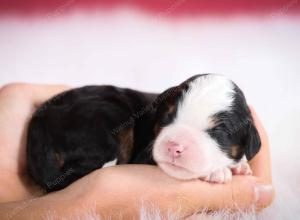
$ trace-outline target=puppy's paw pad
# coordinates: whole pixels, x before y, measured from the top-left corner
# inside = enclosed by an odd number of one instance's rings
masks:
[[[232,177],[232,173],[230,169],[226,167],[226,168],[221,169],[211,173],[211,174],[203,178],[203,180],[214,183],[226,183],[231,181]]]
[[[232,166],[231,167],[232,174],[237,175],[252,175],[252,171],[248,163],[244,161],[240,162],[239,163]]]

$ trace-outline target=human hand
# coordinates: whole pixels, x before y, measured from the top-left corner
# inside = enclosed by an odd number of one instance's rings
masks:
[[[97,197],[88,196],[91,201],[96,200],[98,196],[106,195],[105,204],[97,203],[101,206],[112,207],[119,203],[120,207],[125,205],[124,210],[127,204],[135,204],[134,207],[138,207],[141,200],[154,204],[163,210],[177,210],[181,206],[181,215],[185,216],[203,209],[211,210],[230,209],[232,210],[254,208],[258,211],[270,205],[274,198],[274,190],[272,185],[271,172],[271,166],[268,137],[264,128],[254,109],[250,107],[253,118],[261,139],[261,148],[259,152],[249,163],[253,172],[253,176],[234,176],[231,182],[227,184],[212,184],[202,181],[197,180],[191,181],[181,181],[173,179],[164,174],[161,170],[156,167],[141,165],[130,165],[107,168],[102,170],[100,176],[101,179],[100,184],[96,182],[96,193],[91,193]],[[133,212],[134,208],[129,208]],[[93,191],[93,187],[89,189]]]
[[[254,119],[262,141],[262,147],[260,151],[250,163],[254,176],[234,176],[232,182],[225,184],[211,184],[199,180],[189,181],[182,181],[171,178],[162,172],[158,167],[146,165],[125,165],[107,168],[98,170],[77,181],[65,189],[39,198],[21,211],[25,216],[26,210],[31,216],[34,210],[52,209],[57,213],[64,216],[91,208],[95,209],[97,213],[114,215],[115,211],[123,210],[124,215],[131,216],[137,215],[142,201],[145,205],[153,204],[163,211],[174,210],[181,206],[180,216],[186,216],[205,208],[212,210],[217,210],[225,208],[247,208],[255,203],[255,192],[262,192],[256,204],[257,210],[267,206],[272,202],[274,192],[271,186],[266,187],[265,184],[271,184],[271,176],[269,146],[266,133],[254,111],[252,111]],[[0,202],[6,202],[31,198],[39,194],[39,190],[28,180],[26,172],[25,149],[26,127],[32,113],[44,101],[58,93],[69,88],[65,86],[44,86],[21,84],[1,88],[0,97],[0,150],[2,158],[0,162]],[[87,208],[81,210],[78,206]],[[35,214],[40,213],[35,210]]]
[[[164,213],[175,211],[182,217],[190,215],[204,209],[207,210],[217,211],[222,209],[239,210],[241,209],[256,208],[258,211],[270,205],[274,197],[274,190],[272,186],[270,157],[269,150],[269,144],[267,134],[254,110],[251,108],[253,118],[261,139],[262,146],[259,152],[249,163],[253,172],[253,176],[234,176],[231,182],[226,184],[213,184],[198,180],[188,181],[182,181],[171,178],[161,171],[158,167],[145,165],[126,165],[111,167],[99,170],[91,174],[76,182],[61,193],[66,193],[74,195],[79,198],[83,198],[84,204],[89,204],[88,207],[94,206],[97,211],[102,214],[112,216],[116,213],[120,214],[120,210],[124,211],[121,215],[128,216],[138,215],[142,203],[145,209],[145,206],[154,206]]]
[[[19,83],[13,83],[0,88],[0,153],[1,157],[0,164],[0,203],[5,202],[30,198],[36,194],[40,194],[38,189],[31,182],[27,175],[26,168],[26,157],[25,153],[27,124],[36,108],[49,98],[69,88],[68,86],[58,85],[42,85]]]

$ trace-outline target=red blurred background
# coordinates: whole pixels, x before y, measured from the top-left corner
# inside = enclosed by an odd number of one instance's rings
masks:
[[[0,0],[0,14],[11,13],[17,13],[29,15],[29,14],[42,13],[46,13],[63,8],[64,12],[70,11],[78,8],[92,10],[97,8],[108,9],[123,6],[131,7],[155,13],[159,13],[161,12],[166,15],[176,16],[181,15],[193,15],[210,14],[219,15],[242,14],[263,14],[275,11],[279,13],[290,14],[300,14],[300,7],[299,0],[254,0],[248,1],[224,0],[220,1],[204,0],[101,0],[103,1],[95,0],[19,0]]]

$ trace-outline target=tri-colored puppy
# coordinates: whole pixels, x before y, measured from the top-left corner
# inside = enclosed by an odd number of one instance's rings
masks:
[[[34,114],[29,124],[27,143],[27,154],[28,170],[34,181],[48,192],[62,189],[81,177],[95,170],[108,165],[112,161],[117,164],[135,163],[156,164],[170,176],[181,179],[190,179],[197,178],[212,182],[223,183],[230,181],[233,174],[252,174],[244,156],[249,160],[260,150],[260,140],[244,96],[241,90],[230,80],[220,75],[208,74],[194,76],[177,86],[171,88],[160,94],[154,94],[108,86],[88,86],[67,91],[56,96],[44,103]]]

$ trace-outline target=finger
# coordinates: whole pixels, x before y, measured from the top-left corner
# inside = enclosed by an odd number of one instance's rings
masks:
[[[185,206],[195,210],[188,210],[187,213],[194,212],[205,209],[208,210],[215,211],[227,209],[232,211],[243,210],[260,210],[268,206],[272,203],[274,196],[274,190],[272,185],[267,185],[259,183],[257,178],[252,176],[234,176],[231,183],[223,184],[211,184],[204,182],[198,183],[198,187],[196,182],[190,183],[190,186],[186,185],[186,190],[185,195],[189,195],[181,198],[183,203],[188,204],[192,204],[189,206]],[[197,204],[197,206],[191,206],[193,204]]]
[[[62,85],[42,85],[32,84],[28,86],[30,86],[30,89],[32,93],[32,98],[33,104],[37,107],[41,105],[42,103],[61,92],[66,91],[66,90],[71,88],[70,86]]]
[[[271,171],[271,160],[270,155],[269,142],[267,134],[265,129],[263,126],[261,121],[255,111],[252,107],[249,107],[252,114],[253,119],[261,140],[261,149],[249,163],[252,169],[253,173],[253,175],[258,177],[263,181],[267,183],[271,183],[272,182]]]

